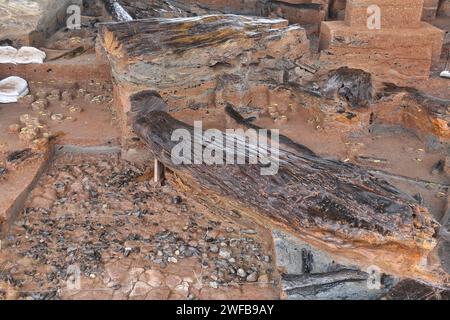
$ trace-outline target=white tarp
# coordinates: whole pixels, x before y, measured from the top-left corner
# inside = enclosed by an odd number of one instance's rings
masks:
[[[42,64],[46,57],[46,53],[42,51],[33,47],[28,47],[24,46],[18,50],[10,46],[0,46],[0,63],[25,64]]]
[[[19,98],[23,97],[29,93],[28,85],[27,81],[19,77],[13,76],[7,78],[0,81],[0,103],[10,103],[17,102]]]
[[[440,76],[444,78],[449,78],[450,80],[450,71],[442,71],[440,75]]]
[[[14,63],[10,61],[15,61],[15,58],[17,54],[18,50],[12,47],[8,46],[0,46],[0,63]]]

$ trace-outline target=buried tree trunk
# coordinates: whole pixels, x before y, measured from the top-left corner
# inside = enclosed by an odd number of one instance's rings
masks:
[[[115,19],[118,21],[123,22],[132,21],[133,19],[117,0],[103,0],[103,2],[107,10],[113,17]]]
[[[173,148],[179,143],[170,139],[175,129],[185,129],[195,138],[199,135],[192,127],[173,118],[165,111],[155,110],[149,105],[146,110],[135,110],[133,123],[135,132],[147,143],[156,158],[174,171],[177,175],[190,188],[189,193],[203,202],[231,210],[237,210],[263,223],[283,228],[298,237],[330,253],[339,259],[350,260],[362,266],[377,265],[387,272],[404,276],[417,276],[432,282],[441,282],[440,276],[428,271],[426,266],[417,267],[435,245],[436,229],[438,225],[426,209],[418,204],[416,200],[385,182],[376,178],[360,167],[336,161],[328,160],[306,153],[296,153],[284,150],[279,150],[279,171],[274,175],[261,175],[261,169],[266,166],[259,164],[234,165],[174,164],[171,155]],[[248,145],[246,153],[257,153],[261,151],[256,145]],[[228,159],[226,154],[233,151],[223,147],[223,158]],[[200,143],[203,149],[212,144],[204,141]],[[194,156],[194,141],[190,156],[184,153],[184,157]],[[215,145],[220,151],[220,145],[216,139]],[[270,155],[270,162],[278,159]],[[238,139],[238,145],[246,142]]]

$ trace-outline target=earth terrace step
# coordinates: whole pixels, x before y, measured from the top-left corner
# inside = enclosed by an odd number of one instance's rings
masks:
[[[420,28],[424,0],[347,0],[345,19],[347,25],[357,27],[367,27],[368,13],[367,11],[370,5],[377,5],[381,10],[381,28]]]
[[[321,23],[321,29],[319,49],[321,52],[321,60],[364,69],[374,73],[379,76],[393,74],[402,77],[410,77],[418,79],[427,79],[432,64],[439,63],[444,35],[443,31],[424,22],[421,23],[422,27],[418,29],[414,28],[394,29],[369,30],[363,27],[359,28],[351,27],[342,21],[329,21]]]
[[[0,79],[13,75],[21,77],[29,81],[67,80],[81,81],[82,80],[111,80],[111,69],[109,63],[105,60],[98,59],[95,54],[89,54],[70,59],[62,59],[41,64],[28,64],[24,65],[20,64],[0,64]]]

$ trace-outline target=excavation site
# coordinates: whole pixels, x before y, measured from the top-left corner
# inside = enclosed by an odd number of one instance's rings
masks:
[[[450,300],[450,0],[0,0],[0,300],[181,300],[185,308],[195,300],[250,301],[329,300]],[[278,307],[256,308],[252,311],[267,314]]]

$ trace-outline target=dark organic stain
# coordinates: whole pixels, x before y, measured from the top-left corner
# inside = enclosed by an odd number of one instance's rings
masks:
[[[32,150],[29,148],[21,150],[15,151],[14,151],[8,154],[6,158],[7,162],[12,163],[18,163],[23,161],[32,156],[33,154]]]
[[[313,254],[311,251],[304,248],[303,248],[301,252],[302,254],[302,272],[305,273],[311,273],[313,270],[313,264],[314,260],[313,258]]]

